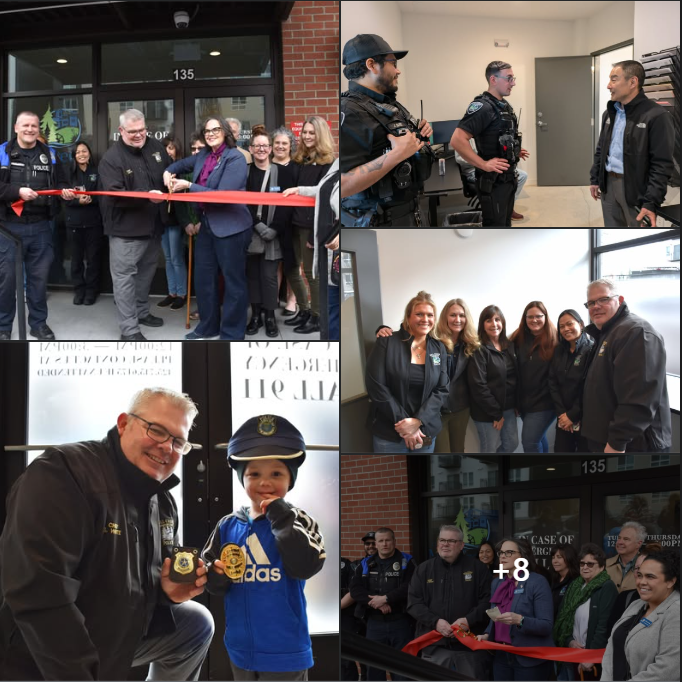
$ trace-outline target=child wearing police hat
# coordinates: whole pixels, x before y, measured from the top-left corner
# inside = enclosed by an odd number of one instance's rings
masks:
[[[201,553],[209,569],[208,592],[224,596],[226,628],[224,639],[235,680],[268,680],[271,673],[277,673],[278,680],[308,680],[307,671],[313,664],[311,642],[308,630],[304,582],[321,570],[326,556],[322,536],[315,520],[304,511],[285,501],[285,494],[294,487],[299,468],[306,458],[305,443],[301,434],[287,419],[273,415],[261,415],[247,420],[229,440],[227,459],[250,499],[250,505],[221,518]]]

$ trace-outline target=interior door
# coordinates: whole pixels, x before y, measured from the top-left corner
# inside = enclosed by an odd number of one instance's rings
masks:
[[[540,58],[535,59],[536,110],[535,115],[535,125],[537,156],[537,181],[539,186],[589,186],[589,173],[593,160],[592,137],[593,120],[592,115],[592,58],[588,56]]]

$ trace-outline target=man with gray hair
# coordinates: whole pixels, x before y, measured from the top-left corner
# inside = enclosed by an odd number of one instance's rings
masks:
[[[150,314],[149,295],[152,281],[158,265],[162,233],[169,221],[169,214],[162,199],[152,198],[164,190],[163,173],[172,162],[163,145],[152,137],[148,137],[144,114],[137,109],[128,109],[120,115],[119,138],[104,155],[98,167],[103,191],[141,191],[150,193],[150,200],[118,197],[101,197],[101,203],[105,234],[109,235],[110,267],[122,341],[146,341],[138,326],[161,327],[164,319]]]
[[[631,313],[613,281],[599,278],[588,286],[586,307],[593,322],[584,331],[596,340],[590,355],[584,388],[581,433],[587,439],[590,452],[620,453],[627,452],[669,452],[671,444],[671,419],[666,380],[666,353],[663,337],[645,320]]]
[[[615,547],[618,556],[606,560],[606,570],[620,592],[636,589],[635,565],[640,548],[647,535],[647,530],[641,523],[630,521],[623,524],[618,535]]]
[[[476,679],[485,679],[484,653],[471,651],[455,638],[451,626],[469,631],[482,633],[488,622],[486,611],[490,604],[490,591],[492,576],[487,567],[475,557],[463,555],[464,542],[462,529],[453,525],[442,525],[439,531],[437,542],[437,555],[418,566],[410,582],[408,594],[408,612],[417,622],[416,637],[436,629],[444,638],[422,651],[422,658]]]
[[[226,121],[231,129],[238,149],[244,156],[247,164],[252,164],[252,157],[250,152],[242,147],[243,141],[241,138],[242,125],[240,120],[235,118],[225,118]]]
[[[0,633],[3,679],[44,680],[127,680],[132,666],[151,664],[148,680],[197,680],[215,628],[209,610],[192,599],[202,593],[207,579],[204,564],[189,553],[188,582],[171,580],[171,558],[180,540],[177,507],[170,490],[181,482],[173,472],[192,446],[187,439],[198,409],[190,397],[167,388],[149,388],[138,392],[103,440],[51,446],[30,465],[13,486],[7,500],[7,519],[0,541]]]

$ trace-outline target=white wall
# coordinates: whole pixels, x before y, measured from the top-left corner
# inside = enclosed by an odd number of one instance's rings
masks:
[[[631,0],[621,0],[592,15],[585,23],[586,32],[585,36],[586,42],[583,50],[580,54],[587,54],[604,49],[628,40],[632,40],[634,36],[635,17],[635,2]],[[665,5],[674,3],[661,3]]]
[[[643,54],[649,53],[680,45],[680,3],[676,1],[635,1],[634,18],[635,59],[639,60]]]

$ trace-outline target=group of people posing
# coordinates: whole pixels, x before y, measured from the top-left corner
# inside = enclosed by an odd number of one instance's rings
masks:
[[[418,566],[410,554],[397,549],[393,530],[382,527],[372,534],[377,543],[354,565],[342,606],[366,623],[366,638],[400,650],[413,639],[435,630],[442,638],[420,650],[421,658],[477,680],[667,680],[679,677],[680,549],[662,549],[658,543],[643,544],[648,531],[639,522],[626,522],[620,529],[616,543],[616,556],[608,559],[603,549],[595,543],[585,543],[578,552],[571,544],[558,544],[551,548],[551,564],[548,570],[536,561],[529,541],[511,536],[495,544],[483,542],[477,557],[465,554],[463,531],[455,525],[443,525],[439,530],[435,555]],[[508,645],[509,650],[471,650],[459,640],[454,631],[476,635],[478,640]],[[587,652],[580,663],[555,662],[550,649],[558,647],[602,651]],[[543,647],[546,655],[538,658],[515,654],[514,647]],[[385,680],[385,671],[369,668],[367,680]],[[352,679],[352,667],[342,679]],[[393,674],[393,680],[406,678]]]
[[[0,147],[0,217],[5,228],[21,241],[31,336],[45,341],[56,337],[47,323],[46,282],[53,257],[52,222],[59,210],[58,199],[37,194],[38,190],[61,188],[68,230],[73,235],[72,272],[75,305],[93,305],[98,298],[104,234],[109,238],[109,261],[121,340],[145,340],[140,326],[161,327],[165,321],[150,312],[149,293],[162,248],[165,256],[168,295],[157,305],[178,311],[186,305],[188,280],[185,258],[185,235],[194,242],[194,283],[198,309],[191,316],[200,322],[185,338],[189,340],[215,338],[239,340],[264,328],[268,338],[280,335],[274,312],[280,307],[281,278],[286,277],[290,292],[281,315],[300,334],[320,333],[322,324],[329,339],[338,339],[338,280],[333,275],[334,252],[338,250],[338,162],[334,158],[333,141],[327,121],[317,115],[306,118],[299,141],[286,127],[270,133],[262,126],[252,128],[248,151],[238,146],[241,122],[216,115],[206,118],[191,139],[192,154],[183,159],[181,141],[171,136],[161,142],[148,135],[144,114],[131,108],[120,115],[119,137],[97,165],[86,142],[76,144],[71,165],[60,164],[51,148],[39,140],[39,117],[31,112],[19,113],[15,127],[16,137]],[[16,245],[0,234],[0,340],[10,340],[16,305]],[[199,192],[218,190],[268,192],[319,197],[314,206],[292,207],[200,202]],[[150,192],[150,199],[76,194],[74,190]],[[197,194],[197,203],[166,201],[153,194],[184,191]],[[321,317],[319,298],[320,277],[324,277],[328,306]],[[10,204],[22,198],[26,203],[19,217]]]
[[[480,314],[477,328],[467,305],[460,297],[448,301],[438,317],[435,302],[423,291],[409,301],[399,331],[381,326],[366,365],[366,389],[371,400],[370,421],[375,452],[463,452],[468,421],[472,418],[480,440],[480,452],[515,452],[519,443],[517,416],[522,418],[521,440],[524,452],[549,453],[547,433],[553,423],[556,427],[554,452],[669,452],[671,444],[671,420],[666,381],[666,354],[663,338],[647,321],[630,312],[614,281],[602,278],[589,284],[585,304],[593,323],[586,325],[576,309],[566,309],[557,316],[556,327],[542,301],[532,301],[526,305],[517,328],[508,338],[505,315],[497,305],[486,306]]]

